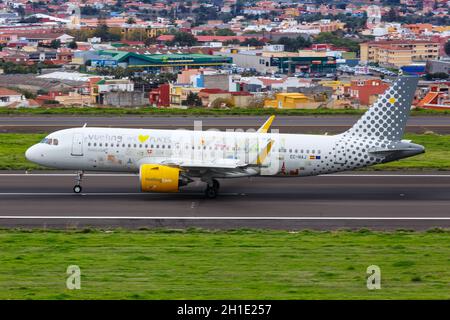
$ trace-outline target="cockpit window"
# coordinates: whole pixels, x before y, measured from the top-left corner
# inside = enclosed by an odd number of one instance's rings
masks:
[[[58,145],[59,143],[58,139],[46,138],[43,139],[39,142],[42,143],[50,145]]]

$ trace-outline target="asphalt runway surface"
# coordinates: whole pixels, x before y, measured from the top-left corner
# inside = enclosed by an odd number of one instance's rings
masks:
[[[202,121],[203,130],[214,128],[219,130],[234,129],[238,128],[243,130],[256,129],[265,122],[268,116],[240,116],[208,117],[204,116],[196,117],[187,117],[175,116],[171,117],[153,116],[85,116],[81,115],[71,116],[52,116],[6,116],[0,117],[0,132],[50,132],[62,129],[81,126],[87,123],[88,126],[117,127],[163,129],[175,129],[180,128],[193,129],[195,121]],[[353,125],[361,116],[277,116],[271,128],[278,129],[282,133],[337,133],[345,131]],[[422,133],[428,131],[444,134],[450,133],[450,116],[412,116],[407,122],[407,132]]]
[[[435,172],[425,174],[391,173],[354,173],[302,178],[249,178],[221,181],[220,196],[215,199],[206,199],[203,194],[204,183],[195,182],[182,189],[180,193],[151,194],[139,192],[139,177],[135,175],[109,174],[87,174],[83,181],[83,194],[72,194],[75,176],[72,172],[41,172],[33,174],[5,172],[0,173],[0,227],[49,228],[101,227],[150,228],[159,227],[178,228],[199,227],[217,229],[260,228],[294,230],[303,229],[353,229],[366,228],[384,230],[406,229],[423,230],[437,227],[450,228],[450,174]]]

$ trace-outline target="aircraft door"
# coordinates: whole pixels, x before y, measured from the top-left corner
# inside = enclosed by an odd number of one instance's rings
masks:
[[[74,156],[83,156],[83,134],[81,133],[76,133],[73,135],[72,144],[72,148],[71,155]]]

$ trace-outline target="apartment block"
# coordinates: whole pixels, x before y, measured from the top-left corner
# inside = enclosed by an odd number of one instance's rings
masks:
[[[412,41],[402,40],[397,40],[393,41],[375,41],[360,44],[361,58],[361,62],[370,63],[377,63],[382,66],[387,67],[394,67],[399,68],[403,66],[409,65],[414,62],[423,61],[434,60],[439,58],[439,48],[440,44],[437,42],[425,40],[416,40]]]

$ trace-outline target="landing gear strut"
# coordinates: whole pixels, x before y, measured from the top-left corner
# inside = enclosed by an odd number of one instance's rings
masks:
[[[205,192],[206,197],[212,199],[217,197],[220,186],[219,182],[215,179],[213,179],[209,182],[208,183]]]
[[[73,188],[74,193],[81,193],[82,190],[81,183],[84,173],[85,172],[81,170],[77,172],[76,184]]]

